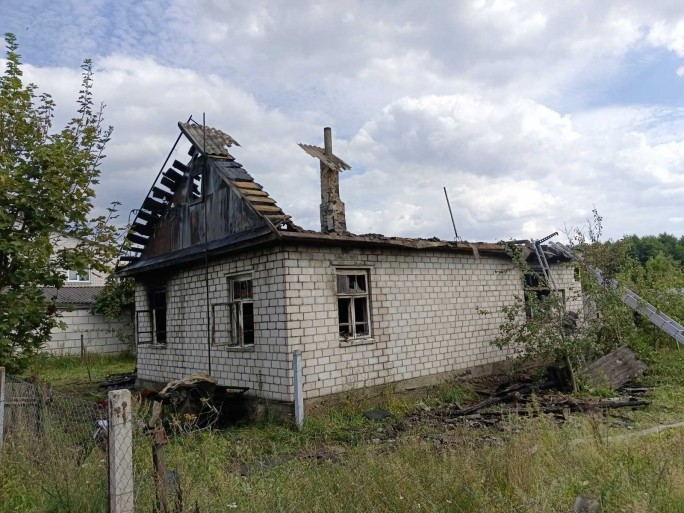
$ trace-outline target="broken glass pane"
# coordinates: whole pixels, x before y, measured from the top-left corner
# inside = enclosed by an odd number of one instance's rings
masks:
[[[243,315],[243,345],[254,345],[254,314],[253,303],[242,303]]]
[[[341,336],[347,337],[352,336],[351,313],[351,298],[338,298],[339,331]]]
[[[366,292],[366,276],[363,274],[354,275],[348,274],[339,274],[337,277],[337,288],[338,294],[361,294]]]
[[[238,280],[233,282],[233,300],[252,299],[252,280]]]
[[[355,298],[354,302],[355,318],[355,322],[367,322],[367,298],[363,297],[361,298]]]

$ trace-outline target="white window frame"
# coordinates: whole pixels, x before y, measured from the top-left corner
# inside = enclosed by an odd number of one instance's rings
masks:
[[[91,283],[91,270],[87,268],[87,276],[82,275],[75,270],[67,270],[67,277],[66,281],[69,283]],[[75,277],[76,278],[72,278],[72,272]]]
[[[350,335],[346,335],[338,334],[342,343],[357,342],[372,342],[371,296],[370,279],[369,269],[359,268],[335,268],[335,287],[337,300],[338,322],[338,332],[341,325],[339,318],[340,310],[340,299],[350,299],[348,315],[350,331]],[[339,291],[338,280],[338,276],[349,276],[361,275],[365,276],[366,290],[362,291],[349,293]],[[355,301],[362,298],[366,298],[366,322],[368,326],[368,333],[357,334],[356,329],[356,314]]]
[[[228,276],[229,313],[231,318],[231,326],[230,341],[226,347],[241,348],[254,348],[256,335],[254,312],[254,307],[253,274],[249,272]],[[252,343],[245,343],[244,318],[244,304],[252,304]],[[238,298],[234,297],[234,283],[251,281],[251,296],[247,298]]]

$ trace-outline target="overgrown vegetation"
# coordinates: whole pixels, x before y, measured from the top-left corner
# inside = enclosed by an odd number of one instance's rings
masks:
[[[559,425],[546,418],[510,418],[505,430],[470,430],[457,424],[449,428],[412,423],[404,412],[419,407],[465,401],[473,394],[461,384],[445,385],[413,403],[390,395],[386,406],[393,415],[382,421],[369,421],[362,414],[371,405],[349,400],[344,406],[308,415],[302,432],[293,431],[289,425],[270,422],[218,431],[202,431],[173,437],[164,449],[169,473],[169,501],[173,509],[177,494],[175,488],[179,483],[184,513],[209,513],[230,511],[393,512],[405,511],[498,513],[504,511],[527,513],[570,512],[576,494],[600,499],[602,513],[684,512],[684,429],[673,429],[662,434],[624,439],[610,439],[615,435],[630,434],[658,424],[681,421],[684,416],[684,351],[666,349],[653,354],[652,372],[643,379],[646,384],[658,385],[651,394],[652,406],[640,411],[622,410],[618,413],[578,415]],[[0,512],[106,511],[106,471],[103,452],[94,447],[80,463],[73,444],[48,444],[48,436],[25,443],[6,446],[0,471]],[[150,436],[137,429],[135,442],[136,504],[141,511],[152,511],[154,502]],[[136,401],[136,419],[144,419],[150,406]],[[71,370],[82,376],[83,368]]]
[[[0,200],[0,364],[12,371],[21,371],[49,338],[51,329],[60,324],[56,304],[44,295],[44,287],[61,287],[65,281],[67,269],[83,275],[91,269],[104,272],[118,249],[115,243],[117,230],[112,224],[115,208],[108,209],[108,214],[92,217],[94,188],[98,181],[104,150],[113,130],[103,126],[103,105],[96,106],[93,96],[93,74],[91,61],[84,61],[81,88],[79,92],[77,113],[61,130],[53,131],[52,122],[55,105],[49,94],[39,93],[36,84],[24,84],[22,66],[15,37],[6,33],[6,67],[0,78]]]
[[[504,319],[499,328],[499,334],[493,342],[497,347],[513,347],[521,361],[531,359],[553,361],[567,369],[575,391],[580,388],[575,372],[597,357],[626,344],[634,348],[646,359],[650,358],[650,352],[662,345],[675,344],[672,339],[624,304],[621,298],[625,287],[637,292],[642,298],[678,321],[684,321],[684,268],[678,258],[679,245],[674,237],[665,235],[641,239],[635,236],[626,237],[618,241],[602,241],[602,218],[594,208],[592,218],[584,229],[575,229],[567,234],[576,259],[569,263],[580,276],[581,290],[577,292],[586,306],[584,312],[568,312],[566,305],[569,300],[580,298],[567,297],[553,291],[543,296],[536,292],[540,288],[553,289],[541,270],[532,266],[519,246],[509,245],[509,251],[513,264],[511,272],[519,273],[526,291],[524,297],[516,297],[515,302],[502,308]],[[648,253],[654,248],[667,248],[668,254],[659,249],[652,254]],[[482,309],[481,314],[486,315],[492,313]],[[604,283],[597,279],[598,271]],[[642,262],[638,257],[648,257]]]
[[[136,356],[132,353],[125,353],[114,355],[107,355],[95,353],[87,353],[83,356],[71,355],[56,356],[45,354],[38,355],[24,371],[22,377],[26,379],[48,383],[56,390],[69,394],[85,390],[96,389],[101,382],[109,375],[132,373],[136,365]]]
[[[131,344],[135,341],[133,314],[135,307],[135,285],[133,280],[129,278],[119,278],[113,273],[107,276],[104,286],[95,298],[93,303],[90,309],[91,313],[103,315],[107,321],[113,321],[128,317],[130,322],[126,323],[122,328],[116,330],[116,334],[121,341]]]

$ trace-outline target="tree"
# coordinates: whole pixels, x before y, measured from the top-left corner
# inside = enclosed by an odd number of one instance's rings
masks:
[[[525,291],[525,297],[516,297],[514,303],[501,309],[505,320],[499,325],[499,333],[492,343],[500,348],[509,347],[514,348],[523,361],[529,359],[552,361],[567,369],[574,391],[578,390],[577,370],[583,368],[591,359],[634,339],[636,331],[633,312],[621,301],[621,288],[605,288],[598,283],[595,270],[599,268],[607,279],[623,278],[638,262],[627,255],[630,248],[629,241],[601,243],[602,219],[595,209],[592,218],[584,229],[576,229],[567,235],[578,258],[569,263],[578,269],[581,281],[581,294],[589,312],[566,312],[565,299],[561,294],[553,293],[540,298],[532,291]],[[523,258],[519,247],[510,244],[508,251],[513,263],[511,271],[519,273],[524,289],[526,281],[543,283],[548,287],[543,276],[536,273]],[[490,313],[483,310],[482,314]]]
[[[104,148],[112,133],[112,127],[103,128],[103,105],[96,106],[93,97],[93,74],[91,61],[85,60],[82,66],[82,86],[79,92],[77,113],[61,130],[52,131],[52,122],[55,105],[49,94],[39,93],[35,84],[24,84],[17,42],[13,34],[6,34],[7,61],[6,68],[0,79],[0,363],[13,371],[21,369],[49,338],[51,329],[60,323],[56,307],[43,294],[43,287],[61,287],[65,280],[65,268],[85,273],[89,268],[104,272],[116,254],[117,230],[113,223],[116,203],[109,209],[106,215],[92,217],[94,188],[98,181]],[[77,242],[74,247],[58,247],[58,238],[73,237]]]
[[[106,320],[116,320],[126,316],[131,316],[135,307],[135,285],[133,279],[129,278],[120,278],[112,273],[107,278],[104,286],[95,298],[90,310],[91,313],[103,315]],[[133,330],[134,326],[131,317],[131,322],[122,327],[115,330],[116,335],[124,342],[133,342],[135,338]]]
[[[567,312],[565,306],[565,298],[560,294],[554,292],[541,296],[537,295],[536,289],[528,289],[526,284],[531,283],[548,286],[544,277],[528,265],[519,246],[508,243],[507,250],[513,264],[509,272],[519,273],[525,296],[515,296],[512,303],[501,308],[504,320],[499,326],[499,333],[491,343],[499,348],[509,347],[515,349],[515,355],[522,362],[532,359],[552,361],[567,369],[574,391],[579,390],[574,370],[581,365],[582,356],[592,351],[591,341],[586,335],[586,326],[576,312]],[[480,315],[490,315],[490,311],[480,309]]]

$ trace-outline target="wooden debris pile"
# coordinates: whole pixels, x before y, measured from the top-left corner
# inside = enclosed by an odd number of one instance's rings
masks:
[[[623,408],[635,409],[647,406],[651,403],[645,397],[650,388],[627,386],[630,380],[642,374],[647,368],[646,364],[638,360],[632,351],[624,346],[592,363],[584,373],[592,382],[607,386],[613,386],[616,390],[616,396],[610,398],[582,397],[557,391],[561,384],[551,379],[538,383],[529,380],[525,382],[508,384],[476,404],[465,407],[455,404],[440,410],[424,408],[413,416],[412,420],[430,421],[447,425],[459,424],[475,428],[496,427],[513,416],[536,416],[545,415],[562,422],[567,421],[571,413],[580,412],[599,412],[610,409]]]
[[[550,390],[530,390],[529,384],[515,387],[511,390],[495,395],[467,408],[462,409],[455,404],[451,409],[439,412],[432,412],[432,415],[442,416],[442,421],[447,424],[463,423],[471,427],[492,427],[513,416],[533,416],[546,415],[560,421],[567,421],[573,412],[595,412],[609,409],[622,408],[637,408],[646,406],[651,403],[642,397],[646,389],[639,387],[639,393],[628,392],[612,398],[583,398]]]

